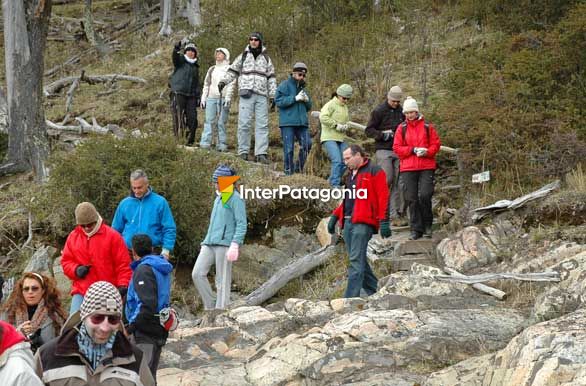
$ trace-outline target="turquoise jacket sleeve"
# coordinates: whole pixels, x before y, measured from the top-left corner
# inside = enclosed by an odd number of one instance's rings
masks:
[[[174,247],[176,239],[176,226],[171,210],[167,201],[165,199],[161,218],[161,223],[163,235],[163,248],[172,251]]]
[[[232,203],[236,223],[234,235],[232,241],[237,243],[241,246],[243,244],[247,229],[247,218],[245,204],[244,200],[239,197]],[[237,197],[233,196],[235,198]]]

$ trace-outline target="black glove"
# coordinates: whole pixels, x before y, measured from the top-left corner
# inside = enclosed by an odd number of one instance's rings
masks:
[[[130,323],[132,324],[128,324],[125,328],[128,334],[132,335],[136,331],[136,327],[134,323]]]
[[[76,267],[75,272],[76,276],[81,279],[85,278],[88,274],[91,266],[89,265],[80,265]]]
[[[391,236],[392,235],[390,227],[389,221],[385,220],[386,221],[380,221],[380,227],[379,232],[382,238],[387,238]]]
[[[126,296],[128,289],[127,287],[123,286],[122,286],[117,287],[117,288],[119,292],[121,297],[124,298]]]
[[[181,49],[181,43],[182,45],[181,41],[180,41],[176,43],[174,47],[175,51],[180,51]]]
[[[221,93],[223,89],[226,85],[227,84],[223,81],[220,81],[218,84],[218,89],[220,93]]]
[[[336,216],[332,215],[329,220],[327,228],[328,228],[328,233],[330,234],[334,234],[335,232],[335,227],[338,220],[338,219]]]
[[[270,109],[273,113],[275,110],[275,105],[276,107],[275,100],[274,98],[269,98],[270,105]]]

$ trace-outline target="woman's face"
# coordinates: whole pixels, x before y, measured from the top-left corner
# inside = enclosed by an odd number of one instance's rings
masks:
[[[341,104],[343,104],[343,105],[347,104],[350,99],[350,98],[345,97],[341,96],[338,95],[337,97]]]
[[[417,118],[418,116],[418,112],[416,111],[413,111],[405,113],[405,118],[406,116],[407,120],[413,120]]]
[[[216,51],[215,54],[215,60],[219,62],[224,61],[226,57],[224,53],[221,51]]]
[[[41,300],[43,296],[45,291],[38,280],[30,278],[25,278],[23,282],[22,288],[22,292],[26,305],[31,306],[38,305]]]

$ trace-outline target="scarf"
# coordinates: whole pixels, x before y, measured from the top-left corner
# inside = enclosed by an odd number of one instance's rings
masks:
[[[80,353],[84,355],[92,367],[94,371],[100,363],[101,360],[113,346],[116,337],[116,333],[112,334],[106,343],[102,344],[96,344],[89,335],[89,334],[84,323],[81,323],[77,337],[77,341]]]
[[[197,60],[197,58],[192,59],[188,57],[188,56],[184,54],[184,57],[186,61],[192,64],[194,64]]]
[[[34,331],[36,332],[44,324],[49,316],[47,307],[45,306],[44,299],[41,299],[30,321]],[[23,323],[29,320],[27,307],[23,307],[25,308],[20,308],[15,311],[15,321],[14,325],[19,326]],[[60,319],[57,315],[56,317]]]
[[[84,232],[88,238],[89,238],[96,234],[100,228],[102,224],[103,220],[101,217],[101,216],[98,215],[98,221],[96,222],[96,226],[88,233]]]

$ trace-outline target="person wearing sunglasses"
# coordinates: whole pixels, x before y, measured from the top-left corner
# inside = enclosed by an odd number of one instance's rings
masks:
[[[332,95],[332,99],[323,106],[320,113],[321,133],[320,141],[326,151],[331,162],[331,169],[330,176],[328,180],[332,187],[340,187],[342,183],[341,179],[346,167],[343,161],[342,153],[349,146],[345,141],[345,134],[348,129],[347,123],[350,119],[347,104],[352,96],[353,90],[349,84],[342,84],[337,88],[336,92]]]
[[[306,87],[307,66],[302,62],[298,62],[294,64],[292,72],[288,78],[282,82],[277,89],[275,101],[276,105],[279,109],[279,125],[281,132],[283,144],[284,162],[284,171],[286,175],[291,175],[295,172],[302,172],[309,152],[311,147],[311,138],[309,132],[308,112],[311,110],[312,104],[311,98],[307,92]],[[296,138],[300,146],[298,164],[294,163],[294,146]]]
[[[63,328],[61,336],[50,341],[39,349],[35,357],[37,374],[46,386],[61,385],[78,386],[105,384],[153,386],[155,382],[148,367],[146,357],[140,349],[130,342],[123,332],[122,319],[122,299],[117,288],[109,282],[99,281],[92,284],[87,291],[79,311],[71,315]],[[106,379],[108,383],[102,383]]]
[[[77,225],[73,231],[69,234],[62,252],[61,264],[64,274],[72,280],[70,315],[79,309],[87,290],[92,284],[98,281],[107,281],[115,285],[119,289],[121,296],[125,297],[132,274],[128,249],[122,236],[116,230],[105,224],[93,204],[86,202],[82,202],[75,208],[75,217]]]
[[[269,105],[273,108],[276,89],[276,77],[273,62],[266,52],[266,47],[263,40],[263,35],[259,32],[254,32],[249,35],[248,45],[243,53],[238,56],[231,65],[223,78],[218,84],[218,90],[221,94],[224,87],[238,78],[239,111],[237,135],[238,139],[238,154],[242,159],[247,160],[250,149],[253,118],[255,122],[255,161],[265,164],[269,163],[268,157],[269,131],[268,121]]]
[[[33,353],[43,344],[58,336],[63,325],[68,316],[61,303],[61,295],[53,279],[44,275],[33,272],[25,272],[15,285],[14,289],[1,310],[1,319],[16,327],[27,339],[31,345]]]

